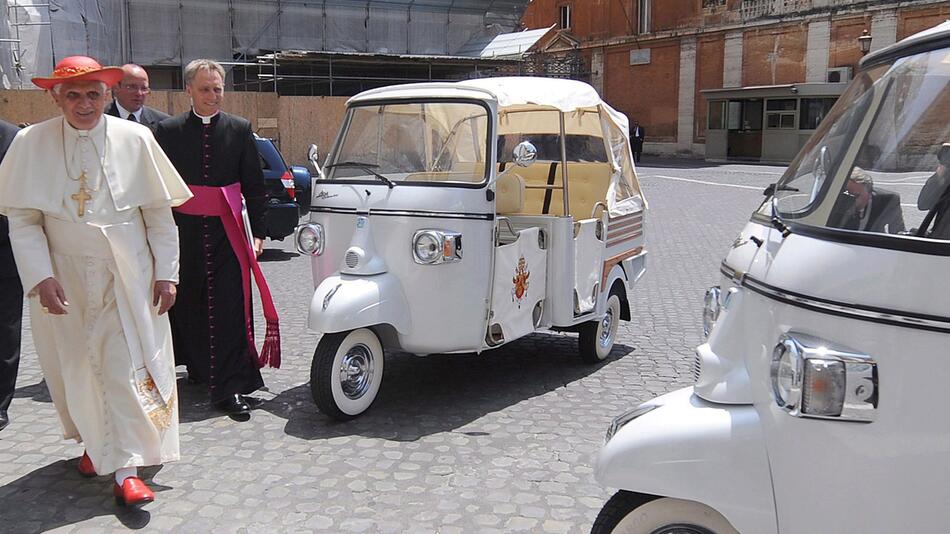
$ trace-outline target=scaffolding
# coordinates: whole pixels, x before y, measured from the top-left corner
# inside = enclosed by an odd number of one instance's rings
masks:
[[[471,40],[516,29],[529,0],[73,0],[40,4],[46,0],[0,0],[8,9],[0,10],[0,31],[11,35],[0,35],[15,60],[0,63],[0,73],[7,87],[50,69],[57,59],[76,54],[91,55],[104,64],[138,63],[180,82],[181,67],[196,58],[208,58],[230,63],[233,69],[244,63],[257,63],[257,56],[284,51],[303,50],[334,54],[360,54],[402,56],[455,56]],[[41,22],[47,26],[45,34],[34,32],[24,35],[24,24]],[[32,12],[30,21],[22,23],[26,5],[45,5],[45,13]],[[27,49],[35,53],[31,56],[22,52]]]
[[[25,29],[33,27],[50,27],[50,3],[19,3],[15,0],[10,0],[6,4],[5,15],[8,22],[8,32],[0,32],[10,37],[0,37],[0,44],[8,45],[10,54],[9,63],[5,61],[0,62],[0,66],[9,65],[9,69],[3,69],[3,86],[8,87],[16,86],[19,90],[23,88],[24,68],[24,53],[23,46]],[[12,74],[14,79],[9,79]]]

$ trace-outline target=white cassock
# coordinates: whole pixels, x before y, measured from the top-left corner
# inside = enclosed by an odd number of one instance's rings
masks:
[[[152,303],[155,280],[178,281],[178,233],[170,210],[192,196],[189,190],[145,126],[106,115],[89,131],[76,130],[60,116],[24,129],[16,136],[0,167],[0,212],[8,215],[12,245],[22,283],[28,294],[34,342],[49,391],[59,414],[66,437],[82,441],[98,473],[105,474],[123,467],[154,465],[179,459],[177,398],[172,343],[167,315],[159,316]],[[47,277],[54,277],[63,286],[69,306],[67,315],[45,314],[34,287]],[[86,171],[86,211],[79,216],[79,176]]]

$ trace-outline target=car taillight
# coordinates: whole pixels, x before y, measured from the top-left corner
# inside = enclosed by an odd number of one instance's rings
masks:
[[[289,171],[285,171],[281,177],[281,181],[290,199],[293,200],[295,199],[295,188],[294,181],[293,177]]]

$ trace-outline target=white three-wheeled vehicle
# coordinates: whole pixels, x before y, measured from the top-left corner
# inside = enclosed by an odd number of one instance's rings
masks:
[[[383,374],[385,349],[420,354],[475,352],[496,348],[542,328],[578,331],[580,355],[593,363],[605,359],[614,345],[619,319],[630,319],[627,294],[645,269],[643,226],[645,204],[634,172],[625,117],[605,104],[591,87],[581,82],[538,78],[495,78],[452,83],[409,84],[367,91],[350,99],[341,132],[313,189],[310,221],[298,228],[295,238],[299,252],[311,255],[315,290],[309,312],[309,328],[323,334],[314,354],[311,376],[312,395],[320,410],[337,419],[353,418],[367,409],[376,397]]]
[[[766,189],[767,199],[736,239],[721,266],[721,285],[707,293],[704,322],[709,339],[697,349],[696,385],[654,399],[614,419],[594,471],[599,482],[621,490],[604,506],[592,532],[725,534],[737,532],[757,534],[950,532],[950,420],[941,406],[950,381],[950,223],[950,22],[865,57],[857,76],[777,184]]]

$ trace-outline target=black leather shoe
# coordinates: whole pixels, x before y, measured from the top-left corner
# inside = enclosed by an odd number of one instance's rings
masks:
[[[250,396],[240,395],[241,400],[248,405],[249,409],[253,410],[259,408],[265,401],[262,399]]]
[[[8,414],[6,410],[0,410],[0,430],[3,430],[9,423],[9,418]]]
[[[215,408],[229,415],[242,415],[250,413],[250,408],[246,402],[240,396],[236,394],[228,398],[214,403]]]

